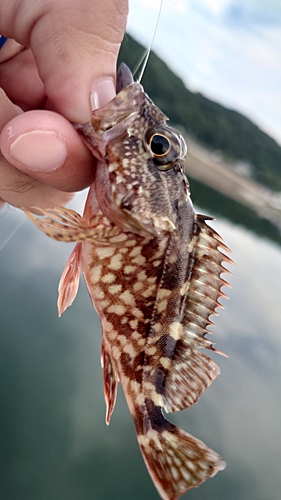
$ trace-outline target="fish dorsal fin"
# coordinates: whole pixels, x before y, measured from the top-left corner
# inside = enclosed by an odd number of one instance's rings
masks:
[[[183,330],[182,337],[177,341],[171,362],[171,366],[165,382],[164,405],[166,412],[172,412],[179,411],[186,408],[196,402],[202,393],[212,382],[221,371],[216,363],[202,352],[201,348],[206,348],[222,354],[214,348],[213,343],[204,337],[208,333],[207,326],[213,323],[208,319],[212,314],[216,314],[216,307],[222,307],[218,299],[226,296],[221,290],[222,286],[229,284],[220,276],[225,272],[229,272],[222,264],[223,262],[234,263],[222,251],[229,252],[222,239],[205,221],[206,217],[197,215],[196,226],[196,233],[194,237],[194,245],[191,257],[194,261],[186,293],[186,301],[184,315],[182,321]]]

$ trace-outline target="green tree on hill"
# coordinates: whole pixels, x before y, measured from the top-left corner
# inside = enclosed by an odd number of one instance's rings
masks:
[[[145,90],[152,99],[170,119],[174,125],[179,125],[203,145],[211,149],[220,150],[231,160],[240,160],[249,163],[252,167],[252,176],[258,181],[274,190],[281,190],[281,148],[273,139],[263,132],[248,119],[237,112],[226,108],[221,105],[206,98],[202,94],[189,91],[180,78],[173,74],[166,64],[152,52],[142,81]],[[145,49],[129,35],[126,35],[122,45],[119,61],[125,62],[132,70],[136,67],[143,54]]]

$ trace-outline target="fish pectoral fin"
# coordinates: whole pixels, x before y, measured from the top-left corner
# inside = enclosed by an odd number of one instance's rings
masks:
[[[165,420],[162,428],[158,430],[153,427],[143,434],[138,434],[137,438],[147,467],[154,484],[163,500],[176,500],[188,490],[195,487],[225,468],[226,464],[217,453],[208,447],[201,441]]]
[[[58,311],[60,317],[66,309],[70,306],[76,297],[79,285],[80,273],[80,265],[81,243],[78,243],[75,247],[70,256],[67,262],[59,283],[58,292],[59,290],[58,303]]]
[[[32,213],[24,209],[24,211],[28,218],[42,231],[51,238],[59,241],[70,242],[98,239],[103,239],[107,234],[114,236],[114,231],[109,225],[108,227],[103,224],[101,216],[99,215],[92,219],[90,224],[79,214],[77,212],[67,208],[42,209],[37,207],[32,207],[45,217],[39,218]]]
[[[109,425],[112,413],[113,413],[115,405],[117,393],[117,388],[119,379],[113,366],[111,357],[108,349],[106,345],[104,339],[102,343],[101,361],[103,369],[104,381],[104,393],[107,410],[106,408],[106,421],[107,425]]]

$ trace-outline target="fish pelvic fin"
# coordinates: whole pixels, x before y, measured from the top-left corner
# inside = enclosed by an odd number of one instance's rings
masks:
[[[109,350],[104,339],[103,338],[102,345],[101,358],[101,362],[103,370],[104,382],[104,393],[106,405],[106,424],[109,425],[112,413],[113,413],[115,405],[117,394],[117,389],[119,380],[116,372],[114,368]]]
[[[72,304],[77,294],[78,289],[79,285],[80,275],[80,263],[81,247],[81,243],[78,243],[75,247],[70,256],[67,262],[59,283],[58,292],[59,292],[58,301],[58,313],[60,317],[66,309]]]
[[[225,468],[226,464],[217,453],[210,449],[201,441],[192,436],[176,426],[167,422],[166,429],[161,432],[151,428],[146,434],[138,435],[138,441],[147,467],[154,484],[163,500],[176,500],[191,488],[199,486],[203,482]]]

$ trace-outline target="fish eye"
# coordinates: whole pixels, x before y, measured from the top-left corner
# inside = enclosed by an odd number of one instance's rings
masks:
[[[171,144],[169,139],[164,135],[159,133],[155,133],[150,137],[149,141],[149,145],[151,150],[154,155],[158,158],[166,156],[169,152],[171,148]]]
[[[144,136],[144,144],[150,155],[155,165],[158,170],[167,171],[172,169],[177,165],[179,161],[183,161],[186,154],[186,148],[184,140],[177,131],[165,125],[156,125],[146,129]]]

